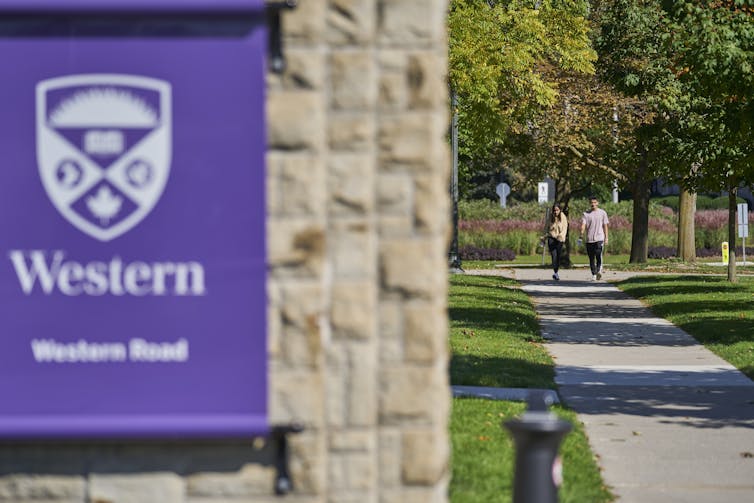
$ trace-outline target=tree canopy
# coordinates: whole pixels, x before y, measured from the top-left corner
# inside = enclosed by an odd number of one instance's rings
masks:
[[[584,0],[451,0],[448,20],[450,36],[449,61],[449,79],[452,90],[457,94],[460,127],[459,141],[461,153],[470,157],[483,156],[502,143],[508,135],[524,131],[534,115],[543,108],[555,104],[558,94],[558,84],[550,70],[554,67],[573,72],[593,73],[596,56],[590,45],[586,17],[590,4]]]

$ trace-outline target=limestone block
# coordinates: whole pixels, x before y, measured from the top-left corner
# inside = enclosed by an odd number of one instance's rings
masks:
[[[447,361],[448,351],[447,335],[448,329],[447,312],[444,304],[434,303],[425,303],[421,302],[408,304],[405,309],[406,326],[405,331],[405,352],[407,361],[428,364],[432,364],[439,360]]]
[[[331,221],[328,232],[329,242],[329,253],[333,266],[333,277],[339,280],[348,279],[364,279],[376,277],[376,237],[369,221],[362,219],[349,219]]]
[[[296,495],[324,495],[327,477],[327,460],[326,445],[322,431],[316,430],[306,430],[301,433],[289,436],[290,460],[289,467],[291,477],[295,484]]]
[[[332,289],[331,319],[333,337],[342,337],[356,339],[368,339],[374,336],[376,327],[375,315],[377,302],[376,287],[368,281],[352,281],[348,282],[337,282]]]
[[[268,135],[268,149],[321,151],[324,145],[324,136],[322,124],[324,123],[324,100],[321,94],[311,91],[285,91],[269,93],[267,101]]]
[[[299,90],[312,90],[321,91],[325,89],[326,83],[326,71],[325,57],[321,51],[286,46],[284,50],[284,55],[286,59],[286,69],[282,76],[282,87],[288,91]]]
[[[328,131],[328,140],[330,148],[337,151],[371,151],[373,147],[372,142],[375,132],[375,123],[372,117],[365,114],[355,113],[342,113],[332,112],[327,125]]]
[[[327,16],[327,39],[333,46],[353,45],[362,46],[373,41],[376,28],[376,9],[374,0],[331,0]]]
[[[379,483],[381,488],[394,488],[402,485],[402,476],[401,472],[402,468],[402,432],[397,428],[381,428],[379,434]]]
[[[408,102],[408,91],[405,78],[405,70],[407,57],[406,51],[400,50],[392,50],[385,48],[377,53],[378,62],[380,70],[379,81],[378,104],[381,110],[406,110]]]
[[[267,154],[268,181],[267,198],[268,215],[277,216],[300,216],[315,217],[324,216],[326,197],[326,176],[323,162],[318,157],[305,154],[286,154],[276,151]]]
[[[310,428],[322,426],[324,419],[324,391],[322,373],[304,370],[284,370],[276,366],[272,366],[270,389],[271,394],[269,415],[271,424],[279,423],[283,424],[294,422],[301,423]]]
[[[387,115],[382,117],[379,124],[379,144],[380,150],[379,159],[383,169],[387,168],[391,165],[403,166],[426,172],[434,172],[438,169],[445,169],[446,155],[447,146],[444,137],[446,133],[447,123],[446,114],[418,112],[396,115]]]
[[[380,173],[377,178],[377,203],[380,215],[411,215],[414,207],[414,181],[410,175],[403,173]]]
[[[404,75],[400,73],[383,72],[380,76],[378,86],[378,104],[380,109],[396,111],[408,108],[408,91]]]
[[[325,378],[326,380],[327,388],[325,393],[327,421],[328,427],[333,428],[341,429],[346,426],[347,408],[347,389],[348,385],[346,376],[348,372],[349,359],[346,346],[343,342],[335,341],[327,347],[326,353],[327,369]]]
[[[347,381],[347,425],[354,427],[371,427],[376,425],[378,420],[377,413],[378,408],[377,399],[377,365],[376,342],[370,343],[349,344],[349,373],[346,377]]]
[[[380,495],[380,503],[447,503],[448,499],[448,485],[447,480],[443,480],[442,482],[430,487],[413,486],[405,487],[401,489],[383,491]]]
[[[255,495],[251,497],[233,499],[229,499],[222,497],[196,497],[198,498],[190,497],[186,499],[185,503],[281,503],[281,497],[282,496],[272,495]],[[282,500],[286,503],[329,503],[329,500],[322,496],[316,495],[302,495],[293,493],[286,495]],[[46,502],[18,502],[21,503],[48,503]],[[49,503],[60,503],[58,501]]]
[[[378,220],[378,231],[380,236],[386,239],[409,238],[414,235],[414,219],[413,215],[401,215],[395,216],[390,215],[386,216],[380,216]]]
[[[267,314],[267,348],[268,356],[274,359],[280,357],[282,353],[281,345],[282,331],[282,323],[280,309],[268,301]]]
[[[436,238],[406,239],[386,240],[380,244],[380,268],[382,275],[383,286],[386,290],[398,292],[404,295],[416,296],[428,299],[433,298],[445,291],[447,281],[446,270],[442,263],[445,253],[445,242],[444,238]]]
[[[352,429],[332,431],[329,440],[329,447],[331,451],[338,452],[356,452],[367,453],[374,452],[376,444],[376,433],[371,429],[365,429]]]
[[[320,327],[323,297],[321,284],[317,282],[295,282],[282,285],[282,305],[280,310],[282,325],[282,330],[280,340],[281,362],[289,366],[298,368],[307,367],[316,368],[322,364],[323,345]]]
[[[148,472],[150,473],[124,474],[109,474],[95,473],[90,475],[88,491],[88,501],[103,503],[138,503],[151,502],[172,503],[183,503],[185,499],[185,486],[184,481],[179,475],[172,473]]]
[[[417,430],[404,432],[402,442],[402,480],[409,485],[434,485],[447,475],[450,450],[447,434],[444,430],[434,429],[432,430]]]
[[[438,412],[436,405],[437,400],[447,393],[447,383],[437,370],[431,367],[389,367],[380,369],[379,390],[380,419],[382,425],[392,425],[405,423],[414,424],[430,424],[439,422]]]
[[[305,0],[297,2],[296,9],[282,11],[282,28],[285,35],[286,42],[291,42],[291,45],[297,46],[298,44],[309,45],[320,43],[323,39],[325,27],[327,0]]]
[[[395,363],[403,361],[403,309],[402,302],[388,301],[381,301],[379,307],[379,333],[380,361],[382,365],[390,363]]]
[[[406,82],[409,94],[408,105],[409,109],[436,109],[442,107],[447,103],[448,89],[446,77],[447,69],[447,59],[435,51],[412,53],[408,58],[405,72]]]
[[[329,457],[329,487],[331,491],[355,491],[373,489],[376,485],[377,472],[375,459],[371,454],[347,452],[349,453],[335,452],[331,451]]]
[[[377,494],[373,491],[363,491],[347,490],[347,491],[332,493],[328,496],[328,503],[375,503],[378,501]]]
[[[323,263],[326,243],[325,232],[316,221],[308,219],[285,219],[272,217],[268,219],[268,262],[272,270],[273,276],[319,277],[322,273]]]
[[[399,46],[438,43],[443,42],[445,37],[445,19],[446,13],[445,6],[448,1],[440,0],[413,0],[408,2],[403,0],[381,0],[381,14],[378,27],[378,39],[382,45],[391,46]]]
[[[416,226],[418,231],[440,235],[445,235],[446,231],[450,224],[450,198],[447,180],[437,176],[423,175],[417,175],[415,179],[415,210]]]
[[[187,476],[186,480],[187,488],[187,496],[192,497],[211,497],[240,498],[252,495],[269,494],[273,492],[275,476],[276,475],[274,467],[261,464],[247,464],[235,472],[211,473],[201,473]]]
[[[86,494],[84,477],[78,476],[37,475],[15,474],[0,477],[0,501],[15,502],[22,500],[64,500],[83,503]]]
[[[374,181],[375,162],[373,156],[366,154],[349,153],[332,155],[328,164],[329,210],[331,215],[339,215],[362,216],[373,211],[375,198]]]
[[[336,110],[370,110],[375,107],[377,99],[376,71],[372,53],[367,51],[342,51],[333,53],[330,62],[331,67],[330,76],[332,89],[330,106]]]

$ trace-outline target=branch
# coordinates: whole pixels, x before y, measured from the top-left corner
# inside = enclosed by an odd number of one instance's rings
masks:
[[[567,148],[577,157],[585,162],[589,166],[597,167],[607,172],[612,176],[617,179],[621,181],[627,181],[626,176],[616,171],[612,168],[597,161],[585,155],[573,146],[569,145]]]

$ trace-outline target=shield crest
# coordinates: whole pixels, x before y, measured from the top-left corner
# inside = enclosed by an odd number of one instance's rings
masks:
[[[64,218],[79,230],[100,241],[108,241],[124,234],[144,219],[155,206],[164,190],[170,170],[172,138],[171,89],[169,82],[141,76],[116,74],[80,74],[39,81],[36,90],[37,157],[40,176],[48,197]]]

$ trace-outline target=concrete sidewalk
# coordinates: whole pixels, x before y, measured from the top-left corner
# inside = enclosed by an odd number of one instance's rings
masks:
[[[551,280],[551,270],[524,268],[500,273],[515,277],[534,301],[548,349],[556,363],[556,378],[562,400],[578,413],[608,484],[621,502],[636,503],[754,502],[754,383],[729,364],[706,349],[686,333],[664,320],[653,316],[644,306],[605,281],[591,282],[587,270],[563,270],[559,282]],[[618,275],[608,272],[604,279],[617,279]]]

